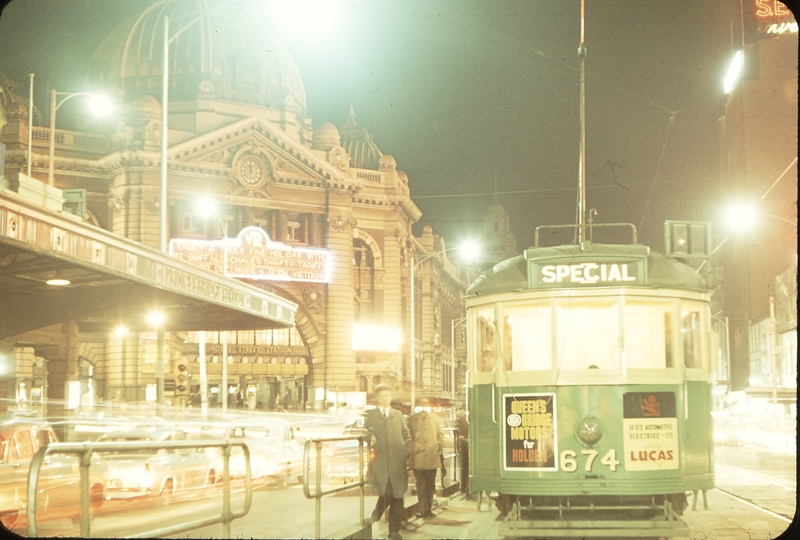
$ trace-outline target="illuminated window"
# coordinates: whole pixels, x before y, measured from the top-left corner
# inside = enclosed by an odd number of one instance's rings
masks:
[[[494,343],[495,327],[495,315],[493,306],[479,310],[475,316],[476,342],[477,370],[483,372],[491,372],[495,365],[495,347]]]
[[[702,330],[700,306],[693,306],[686,301],[682,307],[682,314],[681,335],[683,343],[684,362],[685,368],[693,368],[700,369],[704,367],[703,357]]]
[[[627,300],[625,308],[624,340],[626,353],[626,364],[628,368],[649,368],[660,369],[673,367],[672,336],[672,302],[640,301]]]
[[[550,370],[552,365],[551,328],[551,312],[549,299],[536,305],[520,307],[504,307],[503,314],[504,327],[502,356],[504,357],[506,369],[516,371],[541,370]]]
[[[572,299],[558,299],[556,306],[556,316],[557,338],[556,362],[559,370],[610,369],[619,368],[620,362],[619,331],[619,302],[605,300],[587,301]]]

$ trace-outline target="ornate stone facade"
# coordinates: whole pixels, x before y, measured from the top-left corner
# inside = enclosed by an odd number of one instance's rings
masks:
[[[412,226],[422,215],[410,196],[407,176],[396,168],[394,157],[380,153],[370,134],[356,123],[354,110],[341,132],[328,122],[313,130],[299,73],[287,51],[256,20],[243,18],[244,10],[232,10],[206,20],[209,40],[188,28],[172,47],[168,126],[167,239],[217,240],[252,225],[264,229],[270,240],[296,248],[328,249],[329,271],[328,282],[249,280],[298,304],[295,329],[207,335],[209,385],[220,384],[222,362],[228,362],[229,383],[240,391],[256,391],[260,408],[270,408],[287,393],[294,407],[332,400],[334,394],[371,391],[376,383],[389,383],[402,395],[409,396],[409,250],[414,250],[418,261],[441,248],[428,227],[420,240],[413,237]],[[94,81],[120,94],[118,125],[112,133],[100,134],[56,130],[55,187],[84,190],[88,218],[105,229],[155,248],[159,246],[161,109],[160,39],[164,15],[169,15],[173,34],[197,7],[193,2],[169,2],[152,7],[108,38],[95,55]],[[416,276],[423,284],[423,316],[417,321],[422,367],[419,390],[441,396],[450,392],[441,363],[449,360],[450,321],[464,316],[461,294],[467,285],[458,268],[439,255],[430,258]],[[106,400],[142,401],[153,378],[154,334],[114,337],[81,334],[80,340],[103,352],[93,356],[95,388]],[[12,182],[25,165],[27,114],[11,114],[21,106],[18,99],[5,105],[10,121],[0,139],[9,148],[5,174]],[[400,342],[394,350],[374,350],[353,344],[355,324],[400,331]],[[49,130],[34,127],[32,177],[47,181]],[[197,358],[199,335],[170,332],[168,341],[171,358]],[[218,216],[207,216],[197,209],[198,199],[210,196],[218,204]],[[221,358],[221,342],[227,337],[229,358]],[[196,364],[192,365],[192,387],[198,384]],[[245,41],[224,39],[234,32]]]

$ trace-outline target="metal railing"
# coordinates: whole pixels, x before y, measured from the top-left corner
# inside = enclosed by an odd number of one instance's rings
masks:
[[[364,476],[366,435],[356,436],[329,437],[308,439],[305,443],[303,457],[303,486],[304,494],[307,499],[315,499],[315,538],[321,538],[321,499],[325,496],[356,487],[360,487],[360,508],[359,523],[364,524],[364,508],[365,486],[366,482]],[[348,441],[355,440],[359,442],[358,472],[358,482],[352,482],[322,491],[322,449],[323,443]],[[309,472],[310,450],[313,445],[316,450],[315,475],[315,492],[311,493],[309,487]]]
[[[252,502],[252,483],[249,447],[244,442],[224,441],[167,441],[163,442],[52,443],[39,449],[33,458],[28,474],[27,499],[27,537],[38,537],[37,524],[37,496],[40,471],[46,456],[54,454],[78,455],[79,459],[80,473],[80,536],[84,538],[90,537],[90,507],[89,472],[93,454],[113,451],[198,449],[203,448],[221,448],[223,455],[223,513],[219,516],[171,526],[141,534],[128,536],[129,538],[144,537],[163,537],[219,523],[223,524],[223,537],[230,538],[230,521],[244,516],[249,512]],[[245,465],[245,497],[243,510],[233,514],[230,509],[230,459],[232,447],[241,447],[244,453]]]

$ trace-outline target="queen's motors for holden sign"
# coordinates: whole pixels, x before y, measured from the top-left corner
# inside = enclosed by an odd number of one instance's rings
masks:
[[[169,243],[169,252],[172,257],[191,263],[202,268],[232,277],[262,280],[289,281],[299,281],[327,283],[329,279],[328,249],[299,248],[272,241],[263,229],[251,225],[241,230],[235,239],[214,240],[172,239]]]

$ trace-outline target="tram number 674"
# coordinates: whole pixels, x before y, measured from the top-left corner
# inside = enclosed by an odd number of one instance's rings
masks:
[[[576,459],[577,453],[572,450],[565,450],[560,453],[560,466],[562,471],[569,472],[575,472],[578,468],[578,463]],[[612,448],[600,459],[600,463],[606,466],[613,472],[621,462],[616,459],[616,451]],[[594,461],[598,454],[597,450],[591,449],[585,449],[580,452],[585,456],[584,471],[591,472]]]

